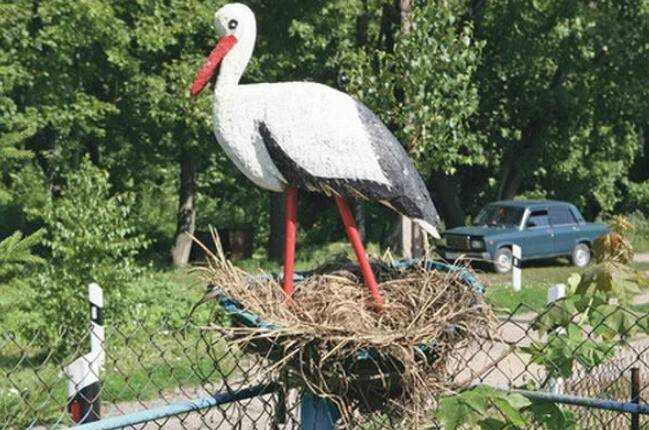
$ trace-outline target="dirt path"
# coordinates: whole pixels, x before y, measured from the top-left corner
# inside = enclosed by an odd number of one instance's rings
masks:
[[[640,254],[636,254],[634,258],[634,262],[641,263],[649,263],[649,253],[638,253]]]
[[[649,303],[649,290],[636,296],[633,303],[637,305]],[[641,254],[636,254],[634,258],[634,262],[639,263],[649,263],[649,253],[639,253]],[[649,276],[649,271],[645,271],[646,275]]]

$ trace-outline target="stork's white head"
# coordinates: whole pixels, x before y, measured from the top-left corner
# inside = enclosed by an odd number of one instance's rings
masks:
[[[252,29],[253,37],[256,32],[256,23],[254,14],[249,7],[241,3],[230,3],[219,9],[215,14],[215,26],[220,37],[224,37],[230,35],[235,36],[239,41],[250,35]]]
[[[218,68],[221,67],[217,83],[223,85],[236,85],[241,77],[254,49],[256,34],[256,22],[254,14],[246,5],[239,3],[232,3],[224,6],[215,13],[215,26],[220,39],[197,74],[190,91],[191,96],[197,96],[207,84]]]

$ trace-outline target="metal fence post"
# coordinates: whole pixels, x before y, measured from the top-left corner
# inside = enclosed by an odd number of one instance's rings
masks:
[[[555,302],[566,297],[566,292],[567,288],[565,284],[557,284],[548,290],[547,304],[551,305]],[[551,378],[549,382],[549,388],[552,393],[557,394],[562,394],[564,390],[565,383],[563,378]],[[559,328],[555,331],[555,335],[558,336],[566,333],[564,328]]]
[[[520,291],[522,287],[522,273],[521,269],[522,249],[519,245],[512,245],[512,283],[514,291]]]
[[[631,369],[631,402],[636,404],[640,404],[640,375],[639,368],[635,367]],[[638,413],[631,413],[631,430],[639,430],[640,426],[639,424],[640,416]]]
[[[94,422],[99,420],[101,416],[100,407],[100,382],[99,375],[103,368],[105,360],[105,332],[103,324],[103,292],[99,284],[93,283],[88,286],[88,297],[89,301],[91,326],[90,333],[90,353],[78,358],[65,368],[64,373],[69,377],[68,388],[68,409],[74,422],[78,424]]]

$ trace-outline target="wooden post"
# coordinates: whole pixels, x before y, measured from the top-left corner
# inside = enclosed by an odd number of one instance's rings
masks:
[[[413,223],[409,218],[404,216],[400,216],[401,231],[400,232],[400,244],[402,257],[405,259],[409,259],[413,257],[412,248],[412,231]]]

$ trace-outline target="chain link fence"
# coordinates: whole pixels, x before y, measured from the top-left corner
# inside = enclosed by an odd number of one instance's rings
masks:
[[[200,428],[239,429],[288,429],[300,427],[300,394],[297,389],[282,390],[286,385],[282,375],[268,373],[269,364],[263,357],[243,352],[231,346],[215,331],[203,330],[203,326],[212,322],[213,315],[179,327],[160,322],[156,324],[135,318],[125,325],[106,325],[105,357],[98,390],[89,401],[100,400],[100,418],[116,417],[211,396],[218,393],[233,393],[245,388],[261,385],[272,387],[266,394],[197,411],[179,413],[172,416],[154,419],[135,428],[196,429]],[[591,398],[629,402],[631,394],[631,369],[638,369],[639,376],[635,387],[639,392],[639,401],[643,402],[649,369],[649,337],[643,334],[618,339],[610,357],[593,367],[586,363],[574,362],[570,378],[549,378],[545,367],[534,362],[519,349],[552,335],[562,340],[562,333],[541,330],[533,321],[538,321],[538,315],[523,305],[511,312],[499,316],[497,329],[481,341],[459,348],[448,366],[449,378],[506,389],[523,388]],[[57,343],[44,348],[38,338],[25,339],[6,332],[0,336],[0,429],[47,428],[72,425],[66,368],[74,359],[87,353],[91,334],[71,340],[63,329],[60,334],[61,343],[78,345],[74,351],[61,349]],[[593,408],[562,406],[572,411],[578,428],[625,429],[631,426],[631,414]],[[376,414],[366,428],[394,428],[389,414]],[[584,340],[594,337],[594,329],[577,325]],[[578,355],[587,347],[585,342],[567,345]],[[612,315],[602,319],[602,324],[619,324],[619,318]],[[644,324],[649,317],[645,312],[640,319],[635,309],[636,324]],[[649,423],[642,416],[638,428],[649,428]]]

